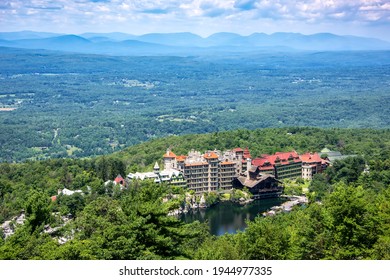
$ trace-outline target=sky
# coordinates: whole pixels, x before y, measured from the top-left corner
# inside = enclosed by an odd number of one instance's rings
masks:
[[[353,35],[377,38],[390,41],[390,0],[305,0],[301,1],[289,0],[122,0],[0,0],[0,32],[28,30],[59,33],[78,34],[89,32],[103,33],[108,32],[121,32],[138,35],[150,33],[190,32],[206,37],[217,32],[232,32],[244,35],[249,35],[255,32],[261,32],[269,34],[276,32],[296,32],[304,34],[310,34],[326,32],[342,35]]]

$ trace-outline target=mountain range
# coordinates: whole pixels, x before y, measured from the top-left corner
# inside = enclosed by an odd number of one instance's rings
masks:
[[[248,36],[225,32],[217,33],[205,38],[189,32],[179,33],[153,33],[142,35],[134,35],[116,32],[112,33],[85,33],[77,35],[26,31],[19,32],[0,32],[0,46],[17,48],[54,50],[96,54],[125,55],[185,55],[207,53],[232,52],[237,53],[264,50],[305,51],[338,51],[361,50],[390,50],[390,43],[379,39],[351,36],[342,36],[329,33],[319,33],[311,35],[305,35],[298,33],[274,33],[269,35],[264,33],[254,33]]]

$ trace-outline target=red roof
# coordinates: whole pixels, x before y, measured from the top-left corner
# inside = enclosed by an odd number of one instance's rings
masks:
[[[299,157],[299,155],[294,151],[290,151],[292,152],[278,152],[273,155],[264,155],[260,158],[255,158],[252,162],[252,164],[261,167],[261,169],[265,169],[263,167],[269,166],[273,166],[276,164],[288,165],[292,162],[296,163],[298,162],[302,162],[302,161]]]
[[[218,159],[218,155],[213,152],[208,152],[206,153],[202,156],[206,159]]]
[[[265,165],[264,164],[266,160],[265,158],[256,158],[252,160],[252,165],[259,166]]]
[[[57,200],[57,196],[51,196],[51,201],[54,202]]]
[[[197,162],[199,163],[195,163],[185,164],[186,167],[191,166],[206,166],[209,164],[207,163]]]
[[[322,160],[318,153],[307,153],[300,155],[301,160],[305,163],[309,163],[322,162]]]
[[[177,161],[181,161],[179,162],[186,161],[184,160],[188,157],[184,155],[181,155],[176,157]]]
[[[238,148],[233,149],[234,152],[243,152],[244,150],[243,149],[238,147]]]
[[[114,182],[118,184],[122,184],[123,185],[124,184],[124,180],[122,176],[120,175],[119,175],[115,178]]]
[[[163,158],[176,158],[177,157],[172,151],[168,150],[167,151],[164,155]]]
[[[243,157],[246,158],[251,158],[251,156],[248,148],[247,147],[244,151],[244,153]]]

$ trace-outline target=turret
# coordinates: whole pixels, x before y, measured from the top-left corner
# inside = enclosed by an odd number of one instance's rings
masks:
[[[167,149],[166,155],[165,153],[163,157],[164,169],[167,170],[176,169],[177,167],[177,159],[176,161],[177,156],[169,149]]]
[[[154,172],[155,174],[159,174],[160,170],[160,168],[158,164],[158,162],[156,162],[154,166]]]

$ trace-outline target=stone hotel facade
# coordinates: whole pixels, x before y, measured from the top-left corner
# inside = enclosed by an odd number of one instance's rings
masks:
[[[306,179],[311,180],[315,174],[320,173],[326,168],[328,163],[324,160],[316,153],[307,153],[299,156],[296,151],[286,152],[278,152],[272,155],[268,155],[264,154],[259,157],[252,160],[251,155],[248,149],[237,148],[232,150],[222,151],[214,150],[203,153],[193,150],[186,155],[177,156],[169,148],[163,156],[163,169],[161,172],[157,162],[154,168],[154,172],[138,173],[127,175],[128,179],[154,179],[155,183],[167,182],[173,185],[182,186],[194,191],[197,195],[205,192],[222,191],[226,191],[230,190],[234,187],[246,187],[258,191],[258,193],[269,192],[271,193],[276,191],[280,193],[280,189],[276,188],[281,179],[295,179],[300,177]]]
[[[223,152],[215,150],[213,151],[208,151],[203,154],[198,151],[191,150],[187,156],[184,155],[178,156],[168,149],[163,158],[164,169],[168,170],[173,169],[182,171],[187,182],[187,187],[199,194],[200,193],[221,190],[229,190],[233,188],[232,181],[241,174],[246,171],[248,165],[251,161],[249,150],[239,148]]]

